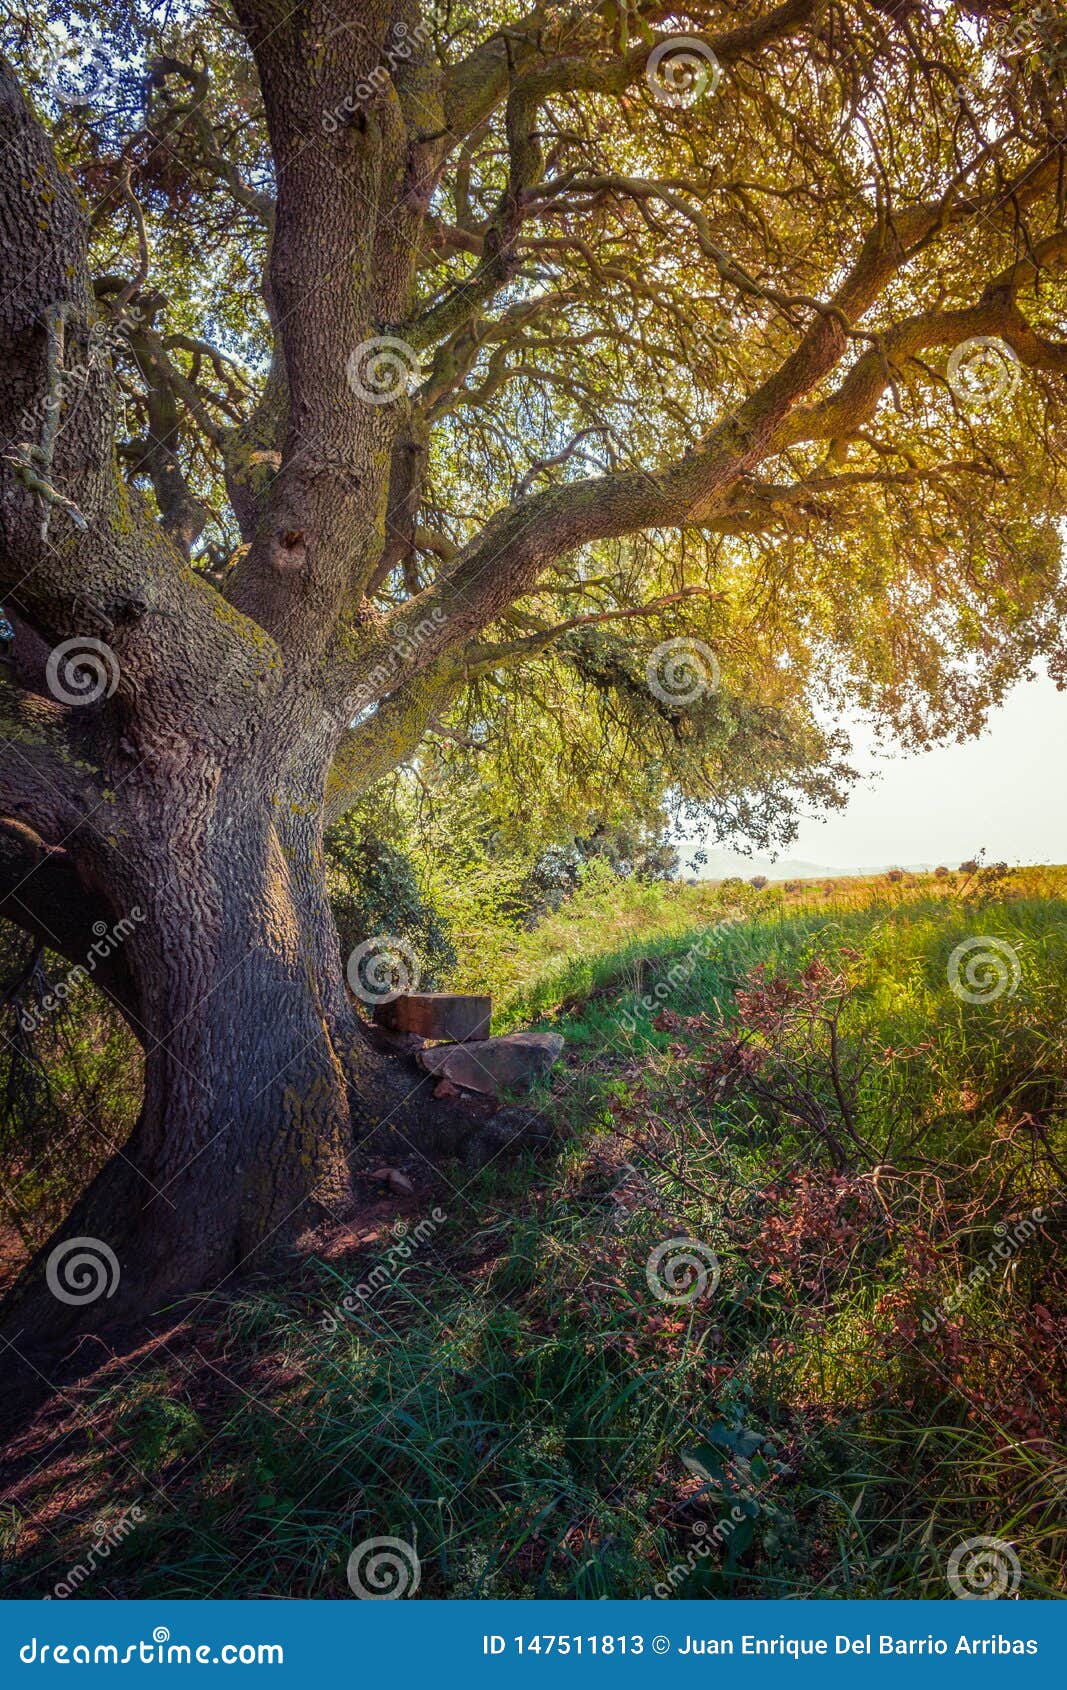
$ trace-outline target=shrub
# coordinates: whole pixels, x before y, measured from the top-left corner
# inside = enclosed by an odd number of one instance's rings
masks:
[[[433,902],[422,892],[412,860],[396,845],[380,837],[358,817],[347,817],[328,831],[325,840],[328,891],[344,960],[361,941],[373,935],[395,935],[408,941],[416,951],[420,966],[420,984],[423,989],[435,989],[456,963],[456,954],[447,926]]]
[[[111,1144],[124,1144],[134,1124],[140,1100],[141,1058],[135,1039],[121,1017],[84,970],[40,946],[8,923],[0,921],[0,1223],[7,1235],[0,1273],[18,1266],[15,1236],[27,1254],[39,1245],[59,1223],[109,1156]]]
[[[582,886],[585,873],[594,864],[606,864],[617,878],[647,884],[673,881],[679,865],[679,853],[666,835],[665,827],[657,822],[654,826],[640,824],[598,828],[586,837],[576,837],[570,842],[550,846],[536,859],[517,891],[524,922],[529,927],[548,914],[556,912]]]

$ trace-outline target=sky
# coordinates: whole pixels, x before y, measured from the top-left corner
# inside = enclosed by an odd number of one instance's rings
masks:
[[[836,869],[945,864],[953,868],[985,847],[987,860],[1019,864],[1067,862],[1067,692],[1059,693],[1046,677],[1016,684],[978,739],[917,754],[888,758],[875,752],[871,734],[861,725],[845,724],[854,742],[853,766],[861,772],[846,809],[822,819],[803,818],[797,840],[783,854],[783,859]],[[717,852],[706,874],[764,872],[767,859],[758,861]]]

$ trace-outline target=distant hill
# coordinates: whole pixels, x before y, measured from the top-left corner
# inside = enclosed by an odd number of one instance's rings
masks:
[[[882,874],[890,867],[901,868],[914,873],[930,872],[935,865],[931,863],[898,863],[868,866],[838,866],[812,863],[794,859],[754,855],[750,857],[722,849],[708,850],[708,863],[694,870],[689,870],[686,849],[682,849],[682,873],[696,873],[700,879],[718,880],[735,876],[748,880],[757,875],[763,875],[769,880],[811,879],[861,877]]]

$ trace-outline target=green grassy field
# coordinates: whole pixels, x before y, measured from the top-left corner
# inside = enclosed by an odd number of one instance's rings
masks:
[[[352,1547],[374,1537],[400,1538],[419,1555],[422,1597],[948,1596],[952,1551],[986,1535],[1024,1597],[1064,1594],[1067,1287],[1054,1251],[1067,1187],[1067,871],[1048,870],[758,889],[743,885],[588,888],[541,928],[506,940],[469,934],[457,984],[492,981],[505,1025],[555,1026],[567,1036],[566,1057],[538,1102],[559,1135],[554,1156],[498,1161],[473,1175],[456,1164],[404,1197],[369,1189],[363,1227],[226,1302],[209,1302],[43,1415],[26,1443],[6,1522],[6,1591],[42,1595],[66,1579],[97,1541],[111,1544],[72,1595],[350,1597],[345,1568]]]

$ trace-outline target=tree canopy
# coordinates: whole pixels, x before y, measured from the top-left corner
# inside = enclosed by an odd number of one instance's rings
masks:
[[[5,422],[8,497],[32,506],[40,559],[6,546],[4,602],[35,686],[32,635],[103,639],[120,699],[158,690],[166,663],[152,619],[85,615],[94,598],[142,599],[183,626],[181,710],[238,729],[249,692],[280,708],[294,678],[335,730],[327,815],[333,819],[420,745],[438,768],[475,758],[488,783],[552,814],[682,796],[719,825],[766,844],[800,800],[834,803],[847,774],[828,713],[860,708],[908,744],[973,733],[1012,680],[1043,656],[1062,666],[1061,474],[1063,25],[1038,9],[788,0],[784,5],[537,5],[286,3],[100,5],[82,0],[10,18],[6,41],[88,218],[86,323],[52,326],[51,387]],[[107,569],[74,524],[121,521],[160,529],[154,562]],[[74,410],[93,411],[94,488],[61,473],[63,436]],[[51,227],[54,195],[28,157],[16,198]]]

